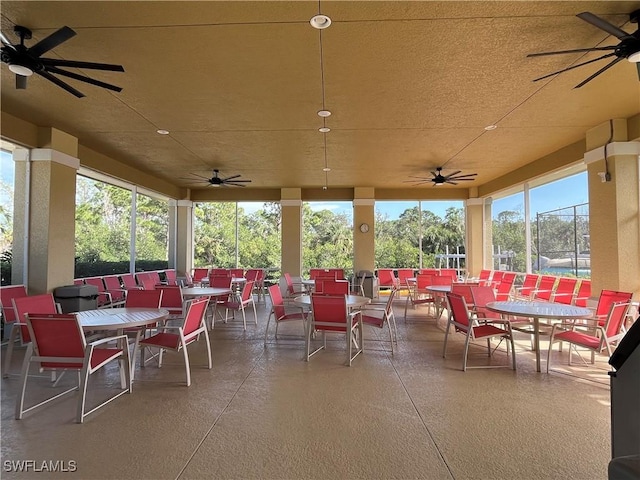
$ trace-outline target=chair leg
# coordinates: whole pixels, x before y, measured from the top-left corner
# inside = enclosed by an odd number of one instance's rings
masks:
[[[267,321],[265,329],[264,345],[266,348],[267,342],[267,338],[269,325],[270,323],[271,316],[273,312],[270,312],[267,318]],[[277,340],[277,329],[278,323],[276,318],[276,322],[275,337]]]
[[[243,327],[246,332],[246,318],[244,305],[241,304],[241,308],[243,320]]]
[[[86,393],[88,378],[90,371],[89,359],[85,359],[85,364],[82,370],[81,375],[79,389],[79,396],[77,409],[76,422],[79,423],[83,423],[84,417],[84,413],[86,398]]]
[[[24,400],[26,388],[27,379],[29,370],[30,362],[33,352],[33,346],[31,342],[27,347],[21,371],[21,383],[20,394],[16,397],[15,419],[22,419],[24,408]]]
[[[187,349],[187,345],[183,342],[182,343],[182,347],[183,355],[185,363],[186,377],[186,383],[188,387],[190,386],[191,382],[190,369],[189,358]]]
[[[3,379],[9,377],[9,371],[10,365],[12,358],[14,346],[18,332],[19,332],[20,327],[14,324],[12,327],[5,357],[2,374]]]
[[[258,324],[257,319],[257,315],[256,311],[255,302],[251,302],[252,304],[254,315],[254,322],[256,326]]]
[[[467,359],[469,346],[470,340],[470,336],[468,333],[467,335],[464,348],[463,359],[463,371],[466,372],[467,366]]]
[[[212,370],[212,365],[211,346],[209,336],[205,326],[204,332],[205,340],[207,346],[208,364],[208,368]]]

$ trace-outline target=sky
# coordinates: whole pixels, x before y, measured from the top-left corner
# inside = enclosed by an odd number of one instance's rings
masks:
[[[531,212],[534,217],[537,212],[544,212],[588,202],[587,173],[583,172],[552,183],[530,189],[531,207]],[[492,210],[494,217],[502,211],[508,210],[524,212],[524,198],[522,192],[502,198],[494,199]],[[405,210],[416,206],[417,201],[402,201],[398,202],[377,202],[376,211],[382,211],[387,214],[389,219],[397,219]],[[352,202],[311,202],[310,206],[314,211],[323,210],[329,210],[335,213],[343,213],[351,216],[353,211]],[[423,210],[429,210],[439,216],[444,217],[446,210],[451,207],[462,208],[464,203],[460,201],[423,201],[422,206]],[[12,184],[14,175],[14,164],[9,153],[2,151],[0,157],[0,181]],[[246,213],[252,213],[262,207],[262,202],[241,202],[240,206],[244,208]],[[0,203],[7,204],[10,200],[0,191]]]

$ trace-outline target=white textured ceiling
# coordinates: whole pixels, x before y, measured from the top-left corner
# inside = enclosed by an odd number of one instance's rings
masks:
[[[14,40],[13,25],[22,25],[34,30],[34,43],[66,24],[78,33],[44,57],[122,64],[126,73],[83,71],[89,76],[124,87],[120,94],[71,80],[67,81],[87,95],[80,100],[40,77],[29,77],[27,90],[15,90],[13,75],[2,65],[2,110],[40,125],[53,126],[77,136],[83,145],[179,186],[198,187],[184,178],[189,172],[209,177],[213,168],[253,180],[249,188],[312,187],[339,187],[414,188],[405,181],[443,164],[448,172],[478,173],[476,180],[460,186],[478,186],[583,138],[587,130],[612,118],[627,118],[640,113],[640,84],[634,63],[622,61],[580,89],[572,88],[607,62],[580,67],[544,81],[532,82],[538,76],[596,57],[595,53],[526,58],[527,53],[617,44],[617,40],[574,15],[587,10],[632,33],[637,26],[628,22],[630,12],[640,8],[640,1],[442,2],[319,2],[184,2],[2,1],[2,33]],[[309,25],[309,19],[320,11],[334,21],[328,29],[319,32]],[[325,122],[332,131],[325,135],[318,132],[324,121],[315,113],[324,107],[334,112]],[[170,130],[168,137],[156,134],[157,128]],[[326,139],[326,162],[332,171],[324,178]],[[495,131],[483,130],[489,124],[499,125]]]

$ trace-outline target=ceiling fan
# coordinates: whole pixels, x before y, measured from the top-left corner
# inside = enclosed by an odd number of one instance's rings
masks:
[[[246,187],[245,183],[250,183],[252,180],[244,179],[238,179],[242,176],[240,174],[234,175],[224,178],[219,176],[220,173],[218,169],[213,169],[213,176],[210,178],[205,177],[192,173],[189,174],[204,180],[204,182],[199,183],[207,183],[211,186],[216,187],[225,187],[229,186]],[[193,180],[192,178],[187,180]]]
[[[19,44],[12,44],[5,35],[0,32],[0,38],[3,45],[1,49],[1,61],[8,65],[9,70],[16,74],[16,89],[26,89],[27,78],[34,73],[46,79],[79,98],[84,98],[84,94],[58,78],[52,74],[60,75],[114,91],[120,92],[123,88],[57,67],[71,67],[98,70],[124,72],[124,68],[120,65],[47,58],[41,56],[76,35],[76,32],[67,26],[63,27],[30,47],[25,46],[24,41],[32,38],[32,32],[28,28],[16,25],[13,30],[20,40]]]
[[[640,27],[632,34],[626,32],[618,27],[599,17],[589,12],[582,12],[576,16],[611,35],[619,39],[620,43],[616,45],[558,51],[535,53],[527,55],[527,57],[532,57],[561,54],[597,51],[612,51],[595,59],[580,63],[569,67],[540,77],[533,80],[535,82],[572,69],[598,61],[606,58],[615,57],[613,60],[573,88],[579,88],[586,84],[605,71],[623,59],[627,59],[629,62],[636,63],[639,78],[640,80]],[[633,23],[638,23],[640,19],[640,10],[636,10],[630,14],[630,21]]]
[[[443,167],[437,167],[435,172],[433,171],[429,172],[434,176],[432,178],[416,177],[412,177],[417,180],[409,180],[404,183],[414,183],[415,186],[432,182],[434,186],[444,185],[445,183],[455,185],[460,181],[472,181],[477,174],[478,173],[466,174],[460,175],[461,171],[459,170],[447,175],[442,175]]]

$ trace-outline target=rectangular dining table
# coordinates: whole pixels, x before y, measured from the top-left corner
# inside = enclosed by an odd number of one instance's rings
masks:
[[[540,348],[539,342],[540,338],[540,319],[560,320],[575,319],[584,319],[592,317],[593,311],[587,308],[551,302],[518,300],[519,301],[497,301],[487,303],[486,308],[491,311],[509,316],[526,317],[532,319],[532,334],[534,337],[534,346],[536,358],[536,371],[541,373]]]

